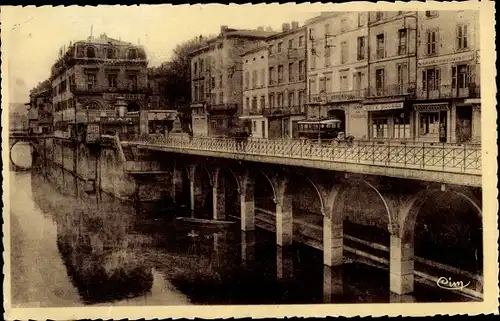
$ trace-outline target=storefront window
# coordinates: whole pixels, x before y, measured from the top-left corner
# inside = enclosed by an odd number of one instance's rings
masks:
[[[439,136],[439,127],[440,121],[439,112],[423,112],[425,113],[420,113],[420,136],[431,136],[435,137]]]
[[[410,138],[411,134],[410,129],[410,119],[409,114],[402,113],[399,117],[394,117],[393,136],[393,138],[399,139]]]
[[[373,138],[388,138],[388,117],[381,117],[379,118],[373,118],[372,125],[373,134]]]

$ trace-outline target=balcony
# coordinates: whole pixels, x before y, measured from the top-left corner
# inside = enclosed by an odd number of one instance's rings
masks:
[[[305,114],[305,106],[295,105],[293,106],[288,106],[276,107],[264,108],[262,111],[264,116],[281,116],[298,115]]]
[[[251,109],[247,109],[243,110],[243,116],[252,116],[263,115],[263,111],[262,109],[252,108]]]
[[[229,113],[233,113],[237,112],[238,108],[238,105],[236,104],[217,104],[215,105],[209,105],[207,106],[207,110],[210,114],[210,112],[217,113],[223,113],[227,112]]]
[[[442,99],[459,98],[480,98],[480,86],[474,83],[470,83],[468,87],[462,88],[453,88],[450,84],[433,87],[424,88],[420,87],[417,90],[417,99],[424,100]]]
[[[310,103],[326,103],[335,102],[352,101],[361,100],[366,97],[367,89],[357,89],[359,90],[354,90],[338,92],[321,94],[315,94],[310,96]]]
[[[416,89],[415,83],[410,83],[406,84],[401,84],[389,85],[381,87],[370,87],[369,93],[368,97],[374,98],[375,97],[388,97],[407,96],[411,96],[415,95],[415,87]]]

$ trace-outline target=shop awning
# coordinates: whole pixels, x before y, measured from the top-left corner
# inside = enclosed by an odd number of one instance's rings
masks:
[[[314,120],[306,121],[308,120],[303,121],[299,121],[296,123],[301,124],[328,124],[337,123],[341,123],[342,121],[338,119],[327,119],[325,120]]]
[[[379,103],[375,104],[365,105],[364,108],[367,111],[379,111],[386,110],[403,109],[404,105],[404,102],[391,102],[389,103]]]
[[[420,104],[414,104],[413,106],[415,111],[441,111],[448,110],[449,106],[449,103],[424,103]]]

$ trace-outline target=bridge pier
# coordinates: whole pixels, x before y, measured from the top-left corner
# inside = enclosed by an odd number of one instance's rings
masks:
[[[253,231],[242,231],[241,234],[241,259],[242,265],[246,267],[250,267],[252,263],[255,259],[255,232]]]
[[[277,274],[277,278],[285,280],[288,279],[292,279],[294,274],[294,253],[292,247],[288,246],[276,246],[276,260]]]
[[[334,296],[342,296],[343,292],[343,270],[341,266],[335,267],[330,267],[325,265],[323,268],[323,295],[324,303],[334,303]]]
[[[414,286],[414,250],[412,242],[405,242],[403,239],[396,235],[391,235],[390,242],[390,261],[389,265],[390,271],[390,291],[396,294],[400,294],[401,295],[413,292]]]
[[[255,196],[254,192],[255,184],[253,177],[250,177],[248,173],[245,173],[243,178],[241,179],[240,188],[240,202],[241,224],[241,231],[255,231]]]

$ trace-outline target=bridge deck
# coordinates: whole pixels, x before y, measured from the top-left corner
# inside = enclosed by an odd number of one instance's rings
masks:
[[[480,187],[482,179],[481,170],[481,145],[474,145],[415,143],[379,143],[371,141],[355,142],[351,144],[339,143],[324,145],[293,140],[250,140],[246,142],[239,142],[231,139],[211,138],[193,138],[192,140],[176,138],[149,138],[144,140],[121,142],[125,145],[135,145],[140,149],[145,149],[194,155],[227,158],[247,161],[306,167],[346,172],[421,180]]]

